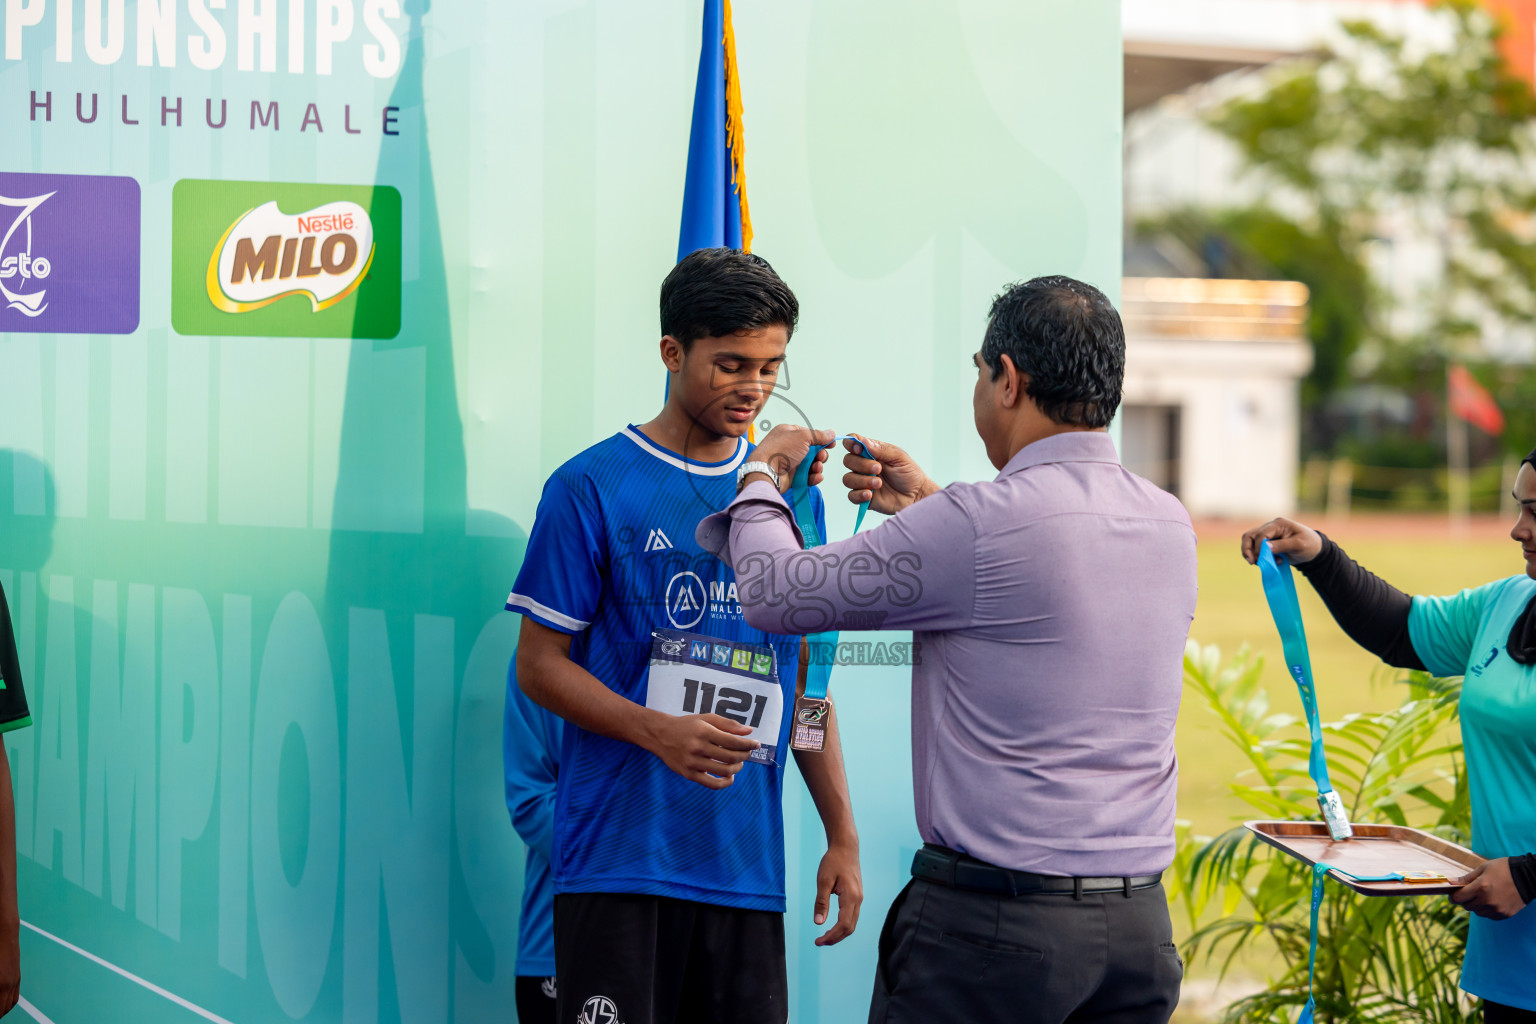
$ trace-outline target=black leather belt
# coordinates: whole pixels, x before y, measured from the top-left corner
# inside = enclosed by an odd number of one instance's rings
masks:
[[[999,867],[941,846],[926,844],[915,855],[912,866],[912,877],[953,888],[999,895],[1050,894],[1072,895],[1076,898],[1092,893],[1122,892],[1128,898],[1133,891],[1154,887],[1161,882],[1161,873],[1127,877],[1089,877],[1083,878],[1042,875]]]

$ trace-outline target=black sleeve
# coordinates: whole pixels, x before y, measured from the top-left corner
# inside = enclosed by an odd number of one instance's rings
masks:
[[[10,614],[2,587],[0,587],[0,734],[30,724],[30,714],[27,704],[20,671]]]
[[[1536,899],[1536,854],[1527,854],[1509,858],[1509,866],[1515,886],[1522,900],[1528,904]]]
[[[1411,598],[1357,564],[1333,541],[1322,534],[1323,548],[1319,556],[1296,567],[1310,582],[1344,632],[1357,643],[1390,665],[1401,668],[1421,670],[1427,669],[1413,648],[1408,628]]]

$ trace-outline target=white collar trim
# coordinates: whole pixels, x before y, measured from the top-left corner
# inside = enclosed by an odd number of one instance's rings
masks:
[[[734,473],[744,461],[748,450],[748,445],[745,438],[739,438],[735,455],[725,463],[717,464],[702,464],[681,458],[655,445],[637,430],[632,427],[626,427],[621,433],[649,454],[671,465],[684,470],[691,474],[703,476],[722,476]]]

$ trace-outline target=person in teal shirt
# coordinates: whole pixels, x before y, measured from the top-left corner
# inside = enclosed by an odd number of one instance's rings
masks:
[[[1256,562],[1260,540],[1269,539],[1273,552],[1285,555],[1307,577],[1347,635],[1394,666],[1427,670],[1438,676],[1463,676],[1460,717],[1472,809],[1472,848],[1488,862],[1455,882],[1462,887],[1449,898],[1473,912],[1460,988],[1483,999],[1487,1024],[1536,1024],[1536,911],[1524,910],[1536,894],[1536,741],[1536,454],[1534,450],[1522,463],[1513,490],[1521,512],[1510,537],[1521,546],[1525,572],[1446,597],[1408,596],[1357,565],[1333,540],[1300,523],[1281,517],[1243,534],[1242,551],[1249,563]]]

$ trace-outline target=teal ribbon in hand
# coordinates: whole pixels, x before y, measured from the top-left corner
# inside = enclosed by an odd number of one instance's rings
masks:
[[[819,452],[824,448],[830,448],[838,442],[851,438],[865,457],[873,458],[862,441],[849,435],[837,435],[830,444],[813,446],[797,468],[789,491],[788,500],[802,535],[806,549],[823,545],[824,541],[817,526],[810,496],[809,474]],[[807,676],[804,696],[809,699],[825,700],[828,692],[832,663],[840,633],[834,630],[808,635],[806,639],[810,662],[807,666]],[[860,504],[854,529],[857,534],[869,507],[869,501]],[[826,652],[825,661],[817,657],[818,650]]]
[[[1267,539],[1260,542],[1258,558],[1264,592],[1273,618],[1280,634],[1287,667],[1297,686],[1306,716],[1310,735],[1309,773],[1317,789],[1318,803],[1334,839],[1341,841],[1351,837],[1352,833],[1342,801],[1331,785],[1327,763],[1310,658],[1296,589],[1288,561],[1274,554]]]
[[[874,459],[861,440],[850,435],[837,435],[830,444],[813,446],[797,468],[793,477],[788,497],[796,522],[800,529],[807,549],[821,545],[824,541],[817,526],[810,499],[809,474],[817,456],[822,449],[833,447],[837,442],[851,439],[866,458]],[[860,503],[853,533],[857,533],[869,508],[870,501]]]

